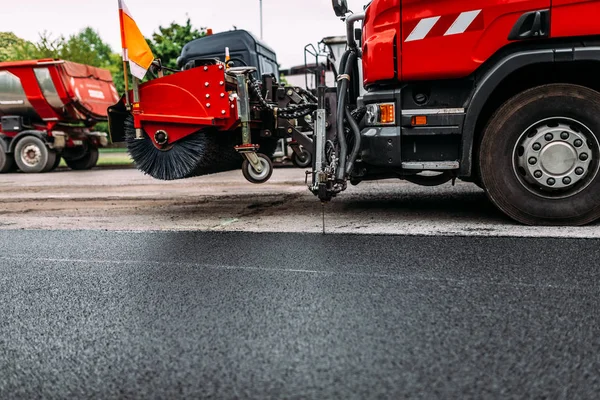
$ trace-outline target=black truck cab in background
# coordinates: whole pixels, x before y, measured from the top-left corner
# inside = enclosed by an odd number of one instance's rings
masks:
[[[205,59],[210,58],[225,61],[225,49],[229,48],[232,66],[242,66],[244,65],[257,67],[259,76],[266,74],[272,74],[278,78],[279,76],[279,68],[275,52],[263,42],[250,33],[244,30],[234,30],[230,31],[208,35],[187,43],[182,50],[181,56],[178,59],[178,67],[185,69],[188,64],[200,59]]]

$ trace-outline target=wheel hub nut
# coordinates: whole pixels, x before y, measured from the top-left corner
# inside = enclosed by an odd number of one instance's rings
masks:
[[[585,135],[587,131],[584,127],[576,128],[577,124],[568,119],[557,118],[553,123],[545,123],[546,119],[536,126],[524,131],[513,149],[514,165],[514,172],[528,190],[545,197],[560,198],[585,189],[586,185],[580,183],[589,183],[590,179],[587,175],[592,175],[591,164],[595,159],[596,154],[593,141],[588,139]]]

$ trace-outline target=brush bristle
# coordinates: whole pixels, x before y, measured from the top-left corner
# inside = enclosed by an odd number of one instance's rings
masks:
[[[170,150],[164,151],[157,149],[146,135],[143,139],[135,139],[135,130],[132,118],[126,118],[125,125],[126,140],[129,153],[137,168],[143,172],[157,179],[166,181],[184,179],[216,172],[238,168],[241,163],[241,156],[234,151],[233,146],[228,147],[221,145],[224,141],[220,138],[231,135],[207,132],[199,132],[189,136],[175,143]]]
[[[241,132],[224,132],[204,131],[198,132],[174,143],[171,149],[164,151],[157,149],[146,134],[143,139],[135,139],[135,130],[132,116],[128,116],[125,121],[124,128],[128,150],[137,168],[148,175],[160,180],[177,180],[234,170],[242,168],[243,157],[235,151],[234,147],[241,143]],[[278,140],[273,138],[254,138],[260,145],[260,152],[270,157],[275,153]]]

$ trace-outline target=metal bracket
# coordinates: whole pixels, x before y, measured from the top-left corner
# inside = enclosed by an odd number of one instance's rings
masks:
[[[263,170],[263,168],[256,154],[256,152],[246,152],[248,153],[244,153],[244,155],[248,160],[252,166],[252,167],[257,173],[261,173]]]
[[[326,109],[318,109],[316,112],[314,145],[315,167],[313,181],[313,190],[318,190],[319,184],[323,183],[323,174],[325,174],[325,168],[326,164],[325,155],[326,133]]]
[[[257,173],[261,173],[264,169],[256,153],[260,146],[256,145],[249,144],[249,145],[236,146],[235,149],[238,153],[248,160],[252,167]]]
[[[250,120],[250,108],[249,101],[248,80],[246,74],[238,74],[236,76],[238,96],[239,108],[238,110],[241,122],[242,128],[242,144],[247,145],[251,143],[251,137],[249,124]]]

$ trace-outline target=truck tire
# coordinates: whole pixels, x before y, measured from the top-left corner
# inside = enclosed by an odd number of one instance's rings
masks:
[[[92,147],[88,149],[88,150],[83,157],[76,159],[65,159],[66,164],[73,170],[87,170],[91,169],[96,166],[99,156],[99,152],[97,148]]]
[[[14,165],[14,158],[12,154],[8,153],[5,152],[2,146],[0,146],[0,173],[5,173],[11,171]]]
[[[56,159],[54,163],[47,172],[51,172],[57,169],[60,164],[62,158],[61,157],[61,156],[57,154]]]
[[[16,164],[21,171],[25,173],[38,173],[45,172],[50,169],[52,165],[54,165],[57,156],[56,152],[50,150],[42,140],[34,136],[26,136],[21,138],[16,145],[14,155]]]
[[[516,221],[528,225],[577,226],[588,224],[600,218],[600,93],[585,87],[568,84],[549,84],[530,89],[517,95],[505,103],[490,120],[484,132],[479,154],[482,183],[491,201],[501,210]]]

